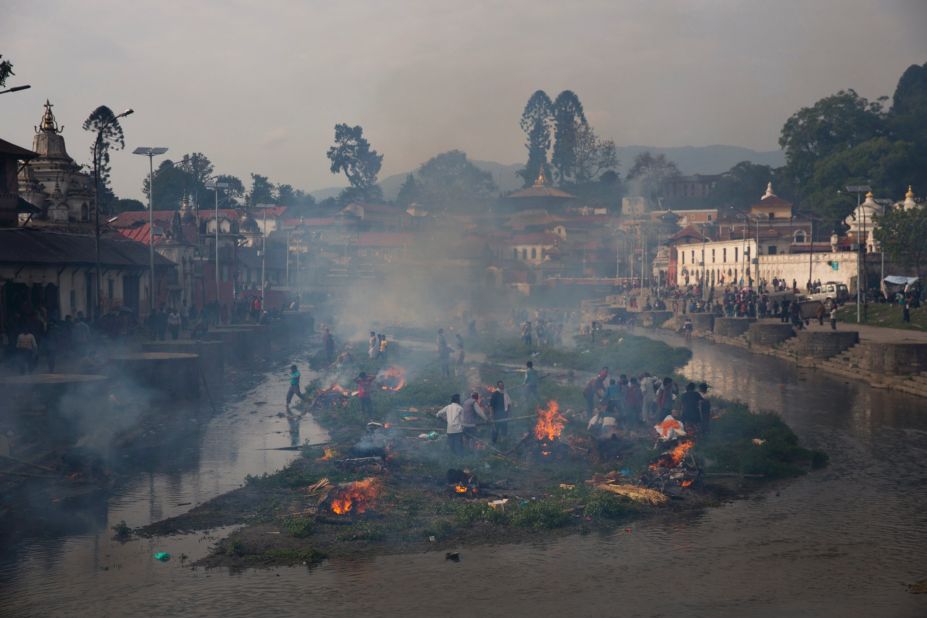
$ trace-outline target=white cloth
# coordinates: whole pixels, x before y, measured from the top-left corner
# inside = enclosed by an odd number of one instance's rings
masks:
[[[447,424],[447,434],[463,433],[463,409],[461,405],[456,403],[451,403],[440,410],[436,413],[436,417],[446,420]]]
[[[661,423],[653,427],[659,435],[661,440],[667,441],[686,436],[686,434],[683,423],[671,415],[667,415]]]

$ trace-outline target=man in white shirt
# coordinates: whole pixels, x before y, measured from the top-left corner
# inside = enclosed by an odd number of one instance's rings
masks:
[[[640,386],[642,393],[642,420],[646,423],[655,422],[657,417],[656,410],[656,386],[658,382],[657,378],[651,376],[649,372],[645,372],[639,377]]]
[[[450,449],[453,454],[458,455],[462,455],[464,451],[463,436],[463,408],[460,404],[460,394],[454,394],[451,399],[450,403],[436,413],[436,417],[445,420],[447,424],[446,432]]]

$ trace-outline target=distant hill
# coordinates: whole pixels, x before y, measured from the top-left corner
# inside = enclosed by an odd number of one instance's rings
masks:
[[[748,148],[724,145],[668,147],[656,147],[637,145],[630,145],[617,148],[622,176],[626,173],[637,155],[648,151],[654,154],[663,154],[669,159],[675,162],[683,174],[714,174],[726,171],[738,162],[745,161],[777,167],[784,164],[784,154],[780,151],[755,151]],[[473,160],[474,164],[481,169],[491,173],[500,191],[507,192],[521,187],[521,179],[515,174],[524,164],[502,164],[497,162]],[[394,200],[409,171],[385,177],[380,183],[385,199]],[[330,187],[311,192],[312,196],[317,200],[338,196],[342,187]]]

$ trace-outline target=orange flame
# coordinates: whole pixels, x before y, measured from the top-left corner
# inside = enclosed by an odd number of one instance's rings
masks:
[[[456,484],[454,487],[455,492],[458,494],[466,494],[468,491],[468,487],[464,485]]]
[[[549,441],[556,439],[561,435],[567,420],[559,411],[559,405],[555,400],[548,401],[547,408],[538,408],[537,412],[538,416],[534,429],[534,434],[538,440]]]
[[[353,511],[361,514],[373,505],[379,492],[379,482],[376,478],[368,478],[341,486],[335,489],[330,503],[332,512],[339,515],[343,515]]]
[[[326,447],[324,450],[323,456],[317,459],[317,461],[328,461],[333,459],[337,456],[337,452],[332,448]]]
[[[334,383],[325,391],[337,393],[347,397],[349,397],[353,394],[348,390],[336,383]]]
[[[684,487],[688,487],[692,485],[694,481],[694,479],[686,479],[681,482],[681,486]]]
[[[679,443],[670,453],[674,466],[679,466],[683,460],[687,452],[694,446],[694,442],[690,441],[685,441]]]
[[[406,369],[396,366],[392,366],[378,371],[376,378],[380,385],[381,389],[392,391],[398,391],[405,387],[406,383]]]

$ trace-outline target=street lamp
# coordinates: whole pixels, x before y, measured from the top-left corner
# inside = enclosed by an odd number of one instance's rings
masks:
[[[108,120],[98,130],[93,147],[94,181],[94,219],[95,241],[95,259],[97,286],[97,301],[95,305],[95,317],[99,318],[102,306],[102,273],[100,259],[100,225],[99,214],[100,206],[99,197],[100,193],[99,178],[100,158],[103,138],[103,134],[107,128],[119,119],[132,114],[134,110],[130,108]],[[31,86],[22,86],[9,90],[12,91],[25,89]]]
[[[0,94],[11,93],[20,91],[25,90],[31,88],[31,85],[23,85],[19,86],[12,87],[6,90],[0,91]]]
[[[863,246],[858,236],[857,241],[858,245],[857,268],[858,266],[857,278],[857,323],[861,323],[862,285],[863,271],[865,267],[865,260],[863,252]],[[857,207],[854,213],[854,218],[860,214],[861,194],[871,190],[870,185],[847,185],[844,189],[848,192],[857,194]],[[865,233],[865,222],[864,225],[863,233]]]
[[[263,211],[262,239],[261,252],[261,311],[265,311],[265,292],[266,282],[265,275],[266,253],[267,223],[266,217],[267,209],[276,206],[273,204],[258,204],[255,206]]]
[[[153,226],[153,157],[167,152],[169,148],[163,147],[137,147],[133,152],[133,154],[145,156],[149,157],[149,194],[148,198],[149,224],[149,313],[153,313],[154,307],[155,279],[154,272]]]
[[[219,264],[220,260],[219,253],[219,204],[218,200],[219,190],[228,188],[230,186],[228,182],[221,182],[217,176],[207,184],[207,188],[214,189],[215,201],[215,265],[214,269],[215,273],[216,304],[217,316],[217,323],[221,314],[220,307],[221,307],[220,298],[220,275]]]

